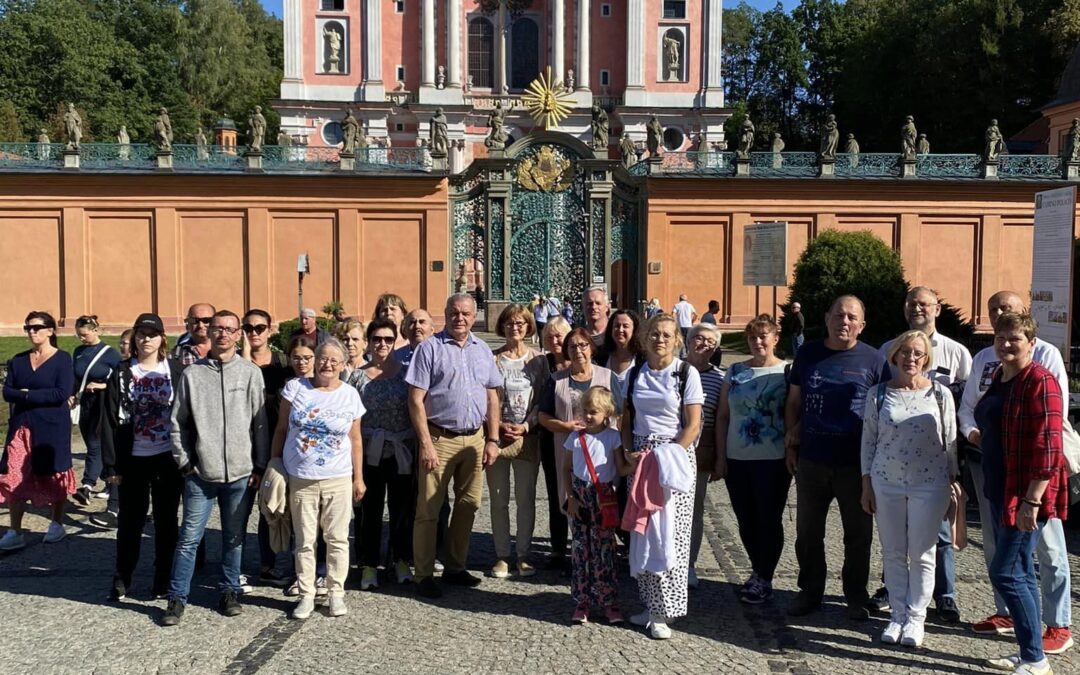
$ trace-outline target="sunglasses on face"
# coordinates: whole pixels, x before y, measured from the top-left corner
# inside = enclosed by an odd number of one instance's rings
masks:
[[[23,326],[24,332],[29,333],[35,333],[49,327],[42,324],[28,324]]]
[[[392,344],[395,342],[395,338],[391,336],[373,336],[370,341],[374,344]]]
[[[269,328],[268,324],[260,324],[256,325],[248,324],[243,324],[242,327],[244,333],[250,334],[261,335],[266,332]]]
[[[213,317],[188,317],[187,321],[190,325],[201,324],[207,326],[211,323]]]

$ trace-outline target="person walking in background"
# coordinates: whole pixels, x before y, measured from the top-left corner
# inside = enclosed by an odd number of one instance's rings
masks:
[[[689,330],[693,325],[696,315],[696,311],[692,304],[689,303],[685,294],[679,295],[679,301],[674,307],[672,312],[677,321],[679,330],[682,336],[684,350],[689,347]]]
[[[317,314],[314,309],[308,308],[302,309],[299,317],[301,326],[292,332],[290,339],[301,336],[305,337],[316,347],[324,342],[330,337],[329,333],[317,325]]]
[[[546,297],[542,296],[536,296],[532,311],[533,318],[536,326],[536,335],[542,334],[548,320],[550,313],[550,308]]]
[[[102,448],[99,431],[103,402],[110,377],[120,362],[119,353],[101,341],[99,323],[96,316],[84,315],[76,319],[75,332],[81,343],[74,351],[73,358],[75,390],[71,398],[71,408],[79,410],[78,427],[86,447],[86,458],[82,485],[71,498],[83,507],[88,506],[91,497],[104,497],[108,499],[105,511],[91,514],[89,521],[96,526],[111,529],[116,528],[119,503],[117,486],[107,483],[103,492],[97,492],[95,487],[103,469]]]
[[[76,479],[72,466],[69,398],[74,386],[72,357],[56,347],[56,321],[48,312],[34,311],[27,315],[23,327],[31,347],[9,360],[2,397],[11,407],[4,453],[0,459],[0,503],[9,507],[10,528],[0,540],[0,551],[13,551],[26,547],[22,524],[26,502],[35,507],[51,506],[51,521],[43,540],[46,544],[58,542],[68,534],[62,522],[66,501],[76,491]]]
[[[791,304],[791,311],[790,324],[792,333],[791,337],[792,359],[796,357],[805,340],[805,317],[801,311],[801,305],[798,301]]]
[[[708,310],[701,318],[700,322],[703,323],[715,325],[717,324],[717,316],[720,311],[720,306],[718,300],[710,300],[708,303]]]
[[[573,325],[574,317],[574,310],[572,305],[569,300],[565,300],[562,307],[561,314],[563,318],[568,324]]]

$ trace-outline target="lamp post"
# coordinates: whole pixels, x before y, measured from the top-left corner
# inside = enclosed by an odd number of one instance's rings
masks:
[[[301,317],[303,309],[303,282],[305,274],[309,274],[310,271],[308,255],[305,253],[298,256],[297,266],[298,278],[298,309],[297,318]]]

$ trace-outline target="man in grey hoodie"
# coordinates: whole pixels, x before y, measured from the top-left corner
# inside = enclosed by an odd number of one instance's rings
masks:
[[[215,499],[219,506],[222,534],[223,576],[219,611],[226,616],[236,616],[242,611],[238,600],[242,543],[246,528],[243,505],[245,493],[249,486],[257,486],[269,460],[269,432],[266,421],[263,377],[259,368],[235,353],[240,322],[237,315],[225,309],[214,313],[210,326],[211,349],[208,356],[185,369],[176,388],[172,413],[171,437],[174,457],[185,477],[183,519],[173,565],[167,608],[161,622],[165,626],[177,625],[183,616],[195,564],[196,550],[205,530]]]

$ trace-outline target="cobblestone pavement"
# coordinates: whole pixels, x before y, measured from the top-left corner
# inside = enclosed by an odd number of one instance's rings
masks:
[[[349,616],[334,620],[319,612],[304,623],[286,618],[292,602],[277,589],[261,586],[244,599],[243,615],[226,619],[215,612],[218,550],[216,513],[211,525],[209,564],[195,580],[191,603],[180,627],[160,628],[155,623],[166,603],[149,600],[151,539],[146,537],[133,599],[115,605],[105,602],[114,559],[113,535],[87,524],[87,512],[73,507],[68,517],[72,536],[56,544],[40,543],[47,522],[40,514],[27,516],[29,547],[0,558],[0,652],[5,673],[291,673],[317,669],[330,672],[491,673],[683,673],[872,674],[985,672],[980,660],[1015,650],[1011,639],[974,636],[969,627],[928,623],[926,643],[918,650],[882,646],[875,640],[885,624],[882,616],[859,624],[846,620],[839,595],[840,541],[838,513],[831,516],[828,545],[830,576],[826,609],[809,617],[790,621],[783,612],[796,587],[797,568],[793,552],[794,505],[789,506],[788,540],[776,579],[777,595],[771,603],[755,608],[738,603],[734,594],[749,570],[723,483],[714,483],[709,490],[705,543],[698,565],[701,587],[691,592],[690,616],[673,624],[675,638],[665,642],[650,640],[637,628],[568,624],[572,607],[566,580],[549,570],[527,579],[485,580],[476,590],[448,589],[442,601],[417,600],[410,587],[386,582],[377,592],[348,591]],[[993,610],[976,523],[969,548],[958,554],[959,599],[965,620],[978,620]],[[477,518],[468,566],[478,572],[489,568],[494,558],[486,500]],[[1080,647],[1051,659],[1057,674],[1080,674]],[[542,562],[547,543],[546,506],[540,489],[535,562]],[[624,570],[619,597],[627,615],[641,610],[635,586]],[[257,570],[253,517],[245,550],[245,569]],[[1080,532],[1068,532],[1073,569],[1080,569]],[[872,577],[880,574],[880,557],[875,549]],[[1073,586],[1073,608],[1078,610],[1080,591]],[[104,508],[99,500],[90,509]]]

